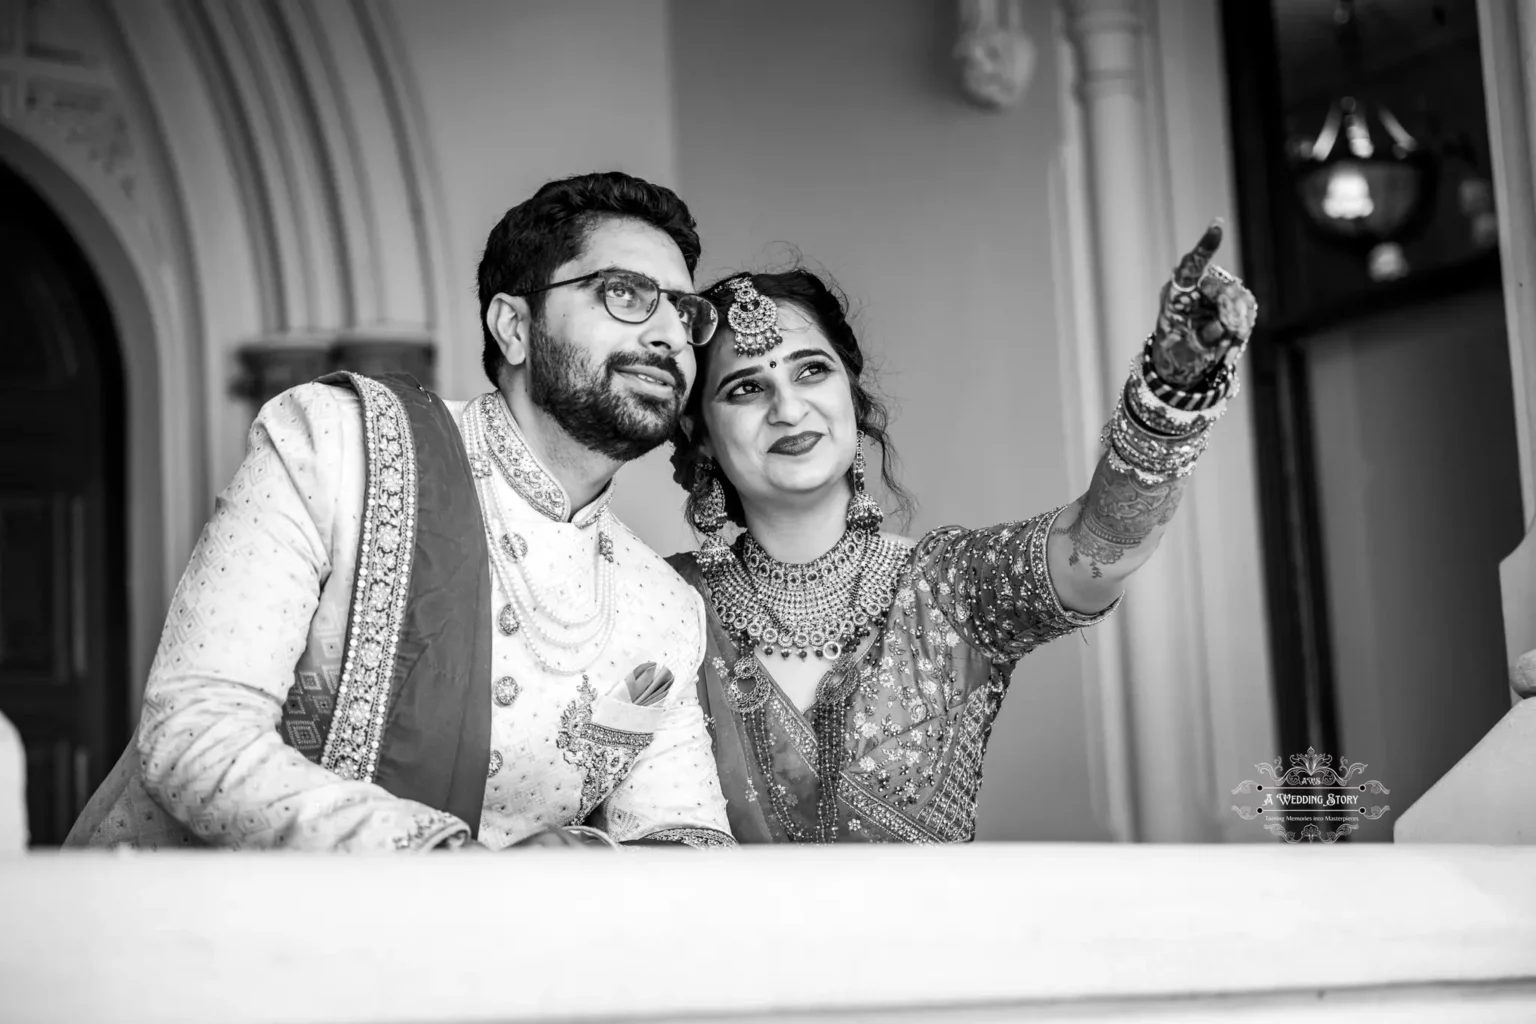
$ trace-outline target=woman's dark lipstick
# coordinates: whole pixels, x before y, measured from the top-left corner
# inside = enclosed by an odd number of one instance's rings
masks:
[[[815,446],[824,435],[813,431],[808,431],[782,438],[774,443],[769,449],[769,453],[795,456],[805,453]]]

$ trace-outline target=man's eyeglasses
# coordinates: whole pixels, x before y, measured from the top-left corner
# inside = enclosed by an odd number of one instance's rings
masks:
[[[687,330],[689,343],[698,347],[708,343],[716,331],[718,316],[715,306],[700,295],[664,289],[653,279],[641,273],[620,268],[607,268],[578,277],[556,282],[522,293],[518,298],[540,293],[560,287],[598,279],[606,310],[616,320],[631,324],[644,323],[655,313],[662,295],[666,295],[678,312],[679,318]]]

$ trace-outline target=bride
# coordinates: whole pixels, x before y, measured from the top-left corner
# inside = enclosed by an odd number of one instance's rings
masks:
[[[879,445],[887,488],[905,504],[892,472],[885,411],[862,382],[864,358],[840,297],[808,270],[731,276],[706,292],[725,320],[710,344],[698,351],[699,371],[672,454],[676,480],[689,491],[687,518],[706,538],[701,549],[668,560],[706,599],[709,641],[698,685],[737,842],[951,842],[972,840],[984,750],[1016,662],[1040,644],[1102,621],[1118,602],[1128,578],[1153,554],[1213,426],[1236,389],[1235,366],[1256,320],[1256,302],[1236,278],[1210,263],[1223,233],[1215,222],[1163,288],[1158,321],[1135,364],[1103,437],[1106,449],[1086,493],[1072,503],[1017,521],[979,529],[939,528],[913,540],[880,531],[885,513],[866,490],[865,445]],[[966,456],[985,466],[994,451],[977,447]],[[720,535],[730,523],[744,529],[731,545]]]

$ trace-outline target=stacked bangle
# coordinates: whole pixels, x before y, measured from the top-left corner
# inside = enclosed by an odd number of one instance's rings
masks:
[[[1122,399],[1104,430],[1102,438],[1115,469],[1132,471],[1144,484],[1151,485],[1188,475],[1206,447],[1209,427],[1208,423],[1181,437],[1159,434],[1138,423],[1128,410],[1127,403]]]
[[[1145,346],[1134,371],[1147,390],[1157,401],[1171,409],[1186,412],[1209,413],[1225,403],[1236,391],[1236,375],[1228,365],[1222,364],[1198,387],[1180,387],[1163,381],[1157,374],[1154,367],[1150,343]]]
[[[1102,437],[1112,469],[1133,475],[1148,486],[1187,476],[1207,447],[1210,426],[1225,413],[1228,399],[1238,392],[1236,374],[1225,364],[1212,373],[1198,389],[1181,389],[1162,381],[1154,372],[1149,344],[1132,365],[1132,371]]]

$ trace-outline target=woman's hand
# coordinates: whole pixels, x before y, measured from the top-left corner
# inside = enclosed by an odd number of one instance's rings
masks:
[[[535,833],[512,845],[512,848],[544,847],[549,848],[605,848],[611,845],[592,834],[597,830],[586,831],[573,828],[551,827]]]
[[[1222,240],[1222,223],[1217,219],[1180,263],[1163,289],[1157,327],[1135,367],[1105,434],[1106,449],[1085,495],[1060,515],[1048,549],[1052,577],[1063,605],[1074,611],[1093,614],[1121,596],[1125,579],[1151,557],[1180,503],[1189,472],[1204,449],[1206,434],[1236,386],[1234,368],[1252,332],[1257,316],[1257,301],[1238,279],[1210,262]],[[1158,405],[1166,397],[1179,403],[1166,409]]]
[[[1239,279],[1210,262],[1224,237],[1221,219],[1214,220],[1196,246],[1181,259],[1169,282],[1163,287],[1156,331],[1150,341],[1154,371],[1165,383],[1196,390],[1207,375],[1220,365],[1233,366],[1241,355],[1256,322],[1257,301]]]

